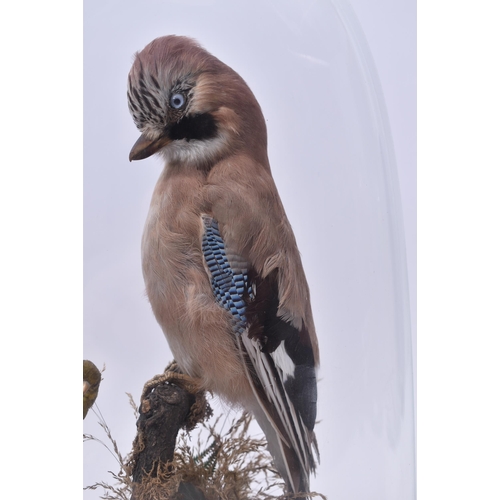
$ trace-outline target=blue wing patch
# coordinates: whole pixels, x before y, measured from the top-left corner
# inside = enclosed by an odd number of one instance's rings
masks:
[[[211,275],[211,283],[213,292],[217,302],[228,311],[232,314],[235,324],[235,330],[239,335],[245,330],[247,321],[245,316],[246,310],[246,304],[244,299],[244,295],[248,295],[251,299],[253,296],[253,292],[248,280],[248,274],[246,269],[236,271],[232,269],[227,257],[224,242],[220,234],[217,221],[209,217],[203,217],[205,231],[202,240],[202,250],[206,263]]]

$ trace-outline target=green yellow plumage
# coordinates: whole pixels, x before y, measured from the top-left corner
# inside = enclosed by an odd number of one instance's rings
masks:
[[[95,365],[90,360],[83,360],[83,419],[85,418],[90,408],[94,403],[98,394],[99,385],[101,381],[101,373]]]

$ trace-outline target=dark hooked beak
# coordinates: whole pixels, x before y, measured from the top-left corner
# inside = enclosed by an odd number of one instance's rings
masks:
[[[148,138],[142,133],[132,148],[129,155],[129,160],[132,161],[144,159],[149,157],[154,154],[167,145],[172,142],[166,132],[156,139],[152,140]]]

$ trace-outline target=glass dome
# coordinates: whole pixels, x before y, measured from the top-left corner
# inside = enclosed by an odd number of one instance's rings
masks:
[[[174,34],[190,36],[239,73],[249,85],[261,105],[268,126],[270,163],[278,189],[296,236],[310,287],[321,356],[317,434],[322,461],[310,487],[332,499],[403,500],[415,498],[415,463],[412,350],[405,247],[398,180],[390,130],[376,71],[359,25],[347,1],[259,0],[237,2],[218,0],[138,1],[86,0],[84,16],[85,38],[85,143],[85,252],[84,357],[107,367],[97,402],[123,453],[129,451],[135,431],[135,420],[124,392],[131,392],[138,401],[143,385],[173,358],[144,296],[140,260],[140,240],[152,190],[163,164],[157,157],[130,165],[127,156],[138,135],[127,108],[126,81],[133,54],[159,35]],[[117,466],[101,447],[85,444],[85,484],[100,480]],[[87,418],[84,432],[100,435],[95,419]],[[85,491],[84,499],[99,498],[99,492]]]

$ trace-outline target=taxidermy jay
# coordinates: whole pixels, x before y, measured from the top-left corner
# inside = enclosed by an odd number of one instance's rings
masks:
[[[319,360],[318,344],[312,317],[309,290],[295,238],[273,181],[267,154],[267,131],[262,111],[251,90],[238,74],[187,37],[167,36],[156,39],[136,55],[128,80],[128,103],[133,119],[141,134],[130,153],[130,160],[140,160],[159,152],[166,163],[154,191],[142,241],[142,264],[147,294],[154,313],[165,334],[178,365],[185,374],[201,379],[203,388],[217,394],[228,404],[250,410],[265,433],[274,462],[291,493],[309,492],[309,475],[315,468],[313,450],[318,453],[314,430],[316,415],[316,370]]]

